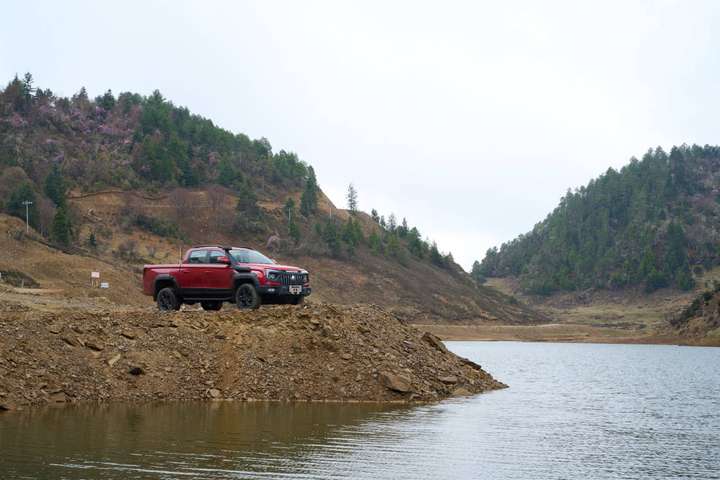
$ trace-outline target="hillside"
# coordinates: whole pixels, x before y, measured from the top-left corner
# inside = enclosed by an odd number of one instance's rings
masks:
[[[720,283],[716,282],[714,287],[699,294],[681,310],[670,317],[668,331],[686,337],[694,339],[700,343],[712,345],[720,345]]]
[[[305,265],[312,273],[315,301],[329,300],[340,303],[366,302],[382,305],[401,317],[416,322],[466,322],[541,323],[548,319],[503,294],[477,284],[453,260],[451,254],[444,254],[403,219],[336,208],[320,189],[313,168],[289,151],[274,152],[267,139],[251,140],[245,135],[231,133],[163,98],[158,91],[147,97],[125,92],[115,97],[110,91],[92,100],[83,88],[71,98],[56,97],[49,89],[36,88],[30,76],[12,80],[0,94],[0,208],[9,216],[0,216],[4,232],[0,245],[14,254],[0,259],[0,270],[35,279],[42,290],[73,298],[101,297],[118,304],[145,305],[150,301],[139,294],[139,274],[142,263],[174,262],[185,247],[199,243],[223,243],[261,248],[280,261]],[[89,272],[100,270],[112,288],[101,292],[89,289]],[[25,201],[29,200],[31,235],[24,235]]]
[[[587,185],[566,194],[557,208],[529,232],[488,252],[476,269],[476,275],[487,277],[511,277],[518,280],[520,289],[525,293],[546,295],[554,292],[600,289],[652,292],[666,287],[682,290],[691,290],[705,272],[720,263],[720,146],[682,146],[671,148],[669,154],[658,148],[650,151],[640,160],[634,158],[619,171],[611,169]]]

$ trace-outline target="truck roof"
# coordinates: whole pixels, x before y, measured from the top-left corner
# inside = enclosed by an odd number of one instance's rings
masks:
[[[236,247],[224,245],[214,244],[210,244],[208,245],[195,245],[190,247],[190,249],[205,248],[219,248],[224,250],[239,249],[244,249],[255,250],[249,247]]]

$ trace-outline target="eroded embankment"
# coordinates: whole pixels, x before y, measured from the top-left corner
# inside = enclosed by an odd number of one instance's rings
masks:
[[[92,401],[223,399],[250,400],[429,401],[451,396],[475,393],[505,387],[478,366],[447,351],[437,338],[402,323],[395,317],[376,306],[341,306],[322,304],[302,308],[280,307],[244,312],[233,309],[216,313],[193,311],[164,314],[146,310],[96,313],[22,311],[0,310],[0,409],[10,409],[28,405],[61,402]]]

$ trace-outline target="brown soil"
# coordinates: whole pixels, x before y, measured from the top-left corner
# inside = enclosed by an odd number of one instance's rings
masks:
[[[708,272],[706,277],[699,279],[697,288],[693,293],[664,288],[649,295],[638,289],[617,291],[597,290],[558,293],[548,296],[532,296],[521,293],[517,280],[510,278],[493,278],[488,281],[488,285],[516,298],[554,319],[554,323],[538,326],[508,325],[479,322],[472,326],[454,328],[439,326],[430,330],[446,339],[552,341],[611,343],[649,343],[720,346],[720,332],[708,318],[714,318],[712,313],[699,319],[692,319],[677,328],[671,323],[701,290],[701,286],[712,280],[718,272]]]
[[[40,309],[6,299],[0,303],[0,410],[54,402],[207,399],[300,401],[433,401],[453,395],[466,395],[505,387],[475,364],[448,352],[437,338],[405,324],[396,317],[375,306],[307,305],[303,307],[265,307],[258,311],[239,311],[230,307],[220,312],[187,311],[165,314],[148,309],[94,309],[72,310]]]

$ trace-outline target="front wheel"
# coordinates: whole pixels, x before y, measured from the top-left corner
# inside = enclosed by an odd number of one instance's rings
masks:
[[[222,302],[220,301],[202,301],[201,304],[202,309],[208,311],[217,311],[221,309],[222,307]]]
[[[157,306],[160,311],[175,311],[180,309],[181,304],[176,295],[174,289],[169,287],[165,287],[160,290],[157,295]]]
[[[247,283],[239,286],[236,292],[236,296],[235,296],[237,307],[241,309],[255,309],[259,308],[261,301],[259,294],[252,284]]]

